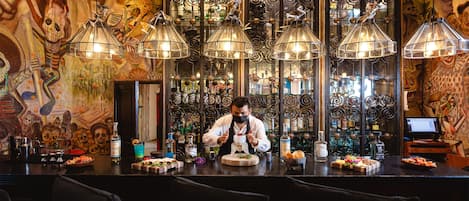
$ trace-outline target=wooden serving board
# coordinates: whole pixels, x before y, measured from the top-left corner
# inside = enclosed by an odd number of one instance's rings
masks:
[[[370,172],[377,171],[380,167],[380,162],[376,160],[368,159],[366,160],[366,164],[356,165],[355,164],[347,166],[342,163],[340,163],[336,161],[331,162],[331,167],[341,169],[346,169],[353,170],[359,172]]]
[[[221,163],[225,165],[232,166],[254,166],[258,164],[259,162],[259,158],[257,155],[253,154],[235,153],[236,154],[231,154],[223,155],[221,159]],[[245,156],[250,155],[247,157]]]

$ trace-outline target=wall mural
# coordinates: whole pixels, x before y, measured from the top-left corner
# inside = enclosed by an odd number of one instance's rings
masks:
[[[439,116],[444,134],[442,138],[455,143],[462,140],[465,153],[469,153],[469,118],[467,117],[469,109],[469,54],[459,54],[457,56],[427,60],[403,60],[404,82],[404,90],[408,91],[408,97],[409,111],[406,111],[406,116]],[[434,2],[434,8],[437,16],[445,18],[450,25],[461,33],[464,37],[469,38],[469,1],[465,0],[439,0]],[[431,14],[433,2],[421,0],[405,0],[402,4],[402,25],[403,45],[407,42],[419,26],[424,22],[425,18]]]
[[[113,115],[113,80],[162,80],[163,74],[160,61],[147,61],[137,56],[135,46],[143,36],[143,30],[156,11],[162,8],[162,1],[141,0],[79,0],[0,0],[0,143],[0,150],[8,149],[8,136],[22,136],[40,139],[46,144],[53,147],[79,148],[91,153],[109,154],[109,137],[112,131]],[[111,61],[97,60],[85,60],[67,54],[67,43],[77,31],[94,13],[97,3],[107,6],[109,10],[106,22],[112,28],[113,32],[125,47],[125,56]]]

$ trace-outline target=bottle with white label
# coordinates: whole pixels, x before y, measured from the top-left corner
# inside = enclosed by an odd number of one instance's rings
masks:
[[[286,154],[291,152],[290,143],[290,138],[288,134],[287,126],[284,122],[284,127],[282,136],[280,138],[280,158],[283,159],[284,159]]]
[[[325,138],[324,131],[318,131],[318,138],[316,142],[315,140],[314,147],[314,161],[319,162],[326,162],[328,157],[328,154],[327,143],[325,140]]]
[[[113,164],[118,164],[120,163],[121,155],[121,139],[118,133],[118,122],[114,122],[113,127],[113,134],[111,137],[110,148],[110,152],[111,160]]]
[[[193,138],[194,140],[194,135],[193,133],[189,133],[187,137],[188,142],[187,143],[185,146],[185,161],[186,163],[190,163],[194,162],[194,161],[197,156],[197,146],[198,145],[194,144]]]

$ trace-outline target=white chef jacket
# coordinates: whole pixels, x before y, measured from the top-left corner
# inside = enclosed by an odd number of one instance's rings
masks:
[[[225,133],[229,132],[229,129],[231,125],[232,119],[232,114],[228,114],[223,116],[216,121],[213,126],[208,132],[204,134],[202,139],[204,144],[211,146],[217,146],[217,139]],[[257,146],[251,145],[254,149],[261,152],[265,152],[269,150],[271,146],[271,144],[266,135],[266,134],[263,122],[259,119],[249,114],[248,118],[250,126],[250,131],[252,132],[253,136],[257,138],[258,142]],[[237,124],[235,122],[233,125],[234,132],[235,134],[240,133],[246,133],[247,125],[242,128],[238,128]]]

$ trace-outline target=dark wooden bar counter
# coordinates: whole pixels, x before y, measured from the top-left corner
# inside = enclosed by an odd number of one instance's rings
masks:
[[[312,158],[308,155],[305,171],[287,171],[285,165],[279,162],[278,158],[274,157],[271,163],[267,163],[263,157],[257,166],[247,167],[234,167],[223,165],[216,161],[209,161],[204,165],[186,164],[183,169],[175,170],[162,174],[147,173],[130,169],[130,162],[124,160],[120,166],[112,166],[108,156],[95,156],[96,160],[92,167],[70,169],[54,166],[44,167],[40,164],[29,163],[19,163],[1,162],[0,167],[0,183],[1,187],[8,190],[16,200],[47,200],[50,196],[50,187],[56,175],[66,175],[87,184],[116,193],[124,200],[136,200],[143,199],[150,195],[168,192],[170,190],[167,184],[174,176],[181,176],[214,186],[237,190],[265,193],[271,195],[271,200],[280,200],[285,192],[280,191],[287,181],[287,177],[293,177],[309,182],[386,195],[418,196],[423,200],[469,200],[469,171],[453,168],[442,162],[438,162],[438,167],[430,170],[419,170],[406,168],[401,165],[400,156],[388,156],[381,163],[380,169],[374,172],[366,173],[355,172],[350,170],[341,170],[329,167],[329,163],[314,163]]]

